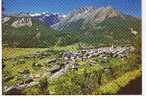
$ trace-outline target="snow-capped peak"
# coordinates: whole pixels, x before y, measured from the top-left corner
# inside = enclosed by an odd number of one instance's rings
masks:
[[[33,17],[37,16],[41,16],[41,14],[39,13],[32,13],[29,15]]]
[[[62,15],[63,18],[67,17],[67,15]]]
[[[53,13],[44,12],[40,13],[30,13],[30,16],[33,17],[44,16],[49,17],[51,15],[57,16],[61,18],[65,18],[66,16],[66,15],[58,13]]]

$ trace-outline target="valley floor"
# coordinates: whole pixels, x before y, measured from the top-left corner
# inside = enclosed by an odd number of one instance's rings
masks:
[[[68,46],[66,47],[40,48],[3,48],[2,72],[3,72],[2,80],[3,84],[3,94],[8,95],[13,95],[17,94],[30,95],[48,94],[55,95],[76,95],[83,94],[83,95],[92,94],[141,94],[141,78],[136,79],[141,75],[141,65],[131,65],[131,58],[129,62],[129,50],[133,50],[133,48],[125,47],[124,48],[118,47],[115,48],[111,47],[107,47],[95,49],[80,49],[76,46]],[[120,85],[115,84],[115,82],[120,83]],[[19,91],[19,93],[16,92]]]

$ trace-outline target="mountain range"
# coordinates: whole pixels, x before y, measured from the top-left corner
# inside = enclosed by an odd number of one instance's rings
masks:
[[[44,13],[30,13],[29,15],[34,18],[42,22],[47,24],[49,26],[53,25],[59,22],[65,18],[66,16],[67,15],[56,13],[48,13],[42,12]]]
[[[85,43],[98,44],[109,44],[109,45],[114,43],[119,44],[130,44],[134,41],[135,37],[135,36],[131,30],[137,31],[135,32],[137,33],[141,33],[141,21],[139,18],[132,16],[124,14],[120,12],[109,6],[107,7],[103,7],[99,8],[93,7],[89,7],[81,8],[71,12],[65,19],[56,24],[52,26],[53,28],[60,31],[61,32],[70,34],[70,37],[74,37],[75,33],[76,35],[76,41]]]
[[[56,44],[61,45],[68,45],[78,43],[97,45],[99,46],[102,45],[109,45],[116,44],[120,45],[131,44],[134,42],[135,38],[136,35],[141,33],[141,19],[140,19],[136,17],[124,14],[118,11],[111,7],[103,7],[99,8],[93,7],[84,7],[77,9],[70,12],[69,14],[65,15],[61,14],[41,13],[27,13],[29,14],[23,13],[9,16],[5,16],[2,18],[3,34],[3,44],[8,44],[9,46],[24,47],[45,47],[52,46]]]

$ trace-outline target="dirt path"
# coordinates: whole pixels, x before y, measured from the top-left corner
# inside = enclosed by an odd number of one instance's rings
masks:
[[[141,95],[142,93],[142,77],[140,77],[136,79],[131,81],[129,84],[122,88],[121,88],[117,94],[124,95]]]

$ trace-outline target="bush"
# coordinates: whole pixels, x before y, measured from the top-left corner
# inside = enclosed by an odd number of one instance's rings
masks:
[[[48,83],[49,85],[47,77],[42,78],[39,82],[39,87],[42,95],[43,94],[49,94],[48,87]]]
[[[69,71],[65,74],[53,82],[54,85],[55,83],[55,94],[68,95],[77,95],[81,94],[85,95],[86,94],[90,94],[93,90],[101,85],[102,70],[97,67],[98,66],[92,67],[88,67],[87,69],[86,65],[84,68],[83,66],[77,71],[69,70],[71,71]]]
[[[40,95],[40,89],[37,87],[29,87],[31,88],[27,88],[22,91],[22,94],[29,95]]]

